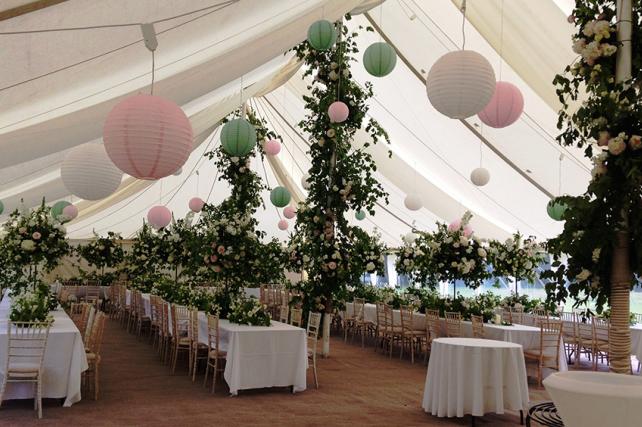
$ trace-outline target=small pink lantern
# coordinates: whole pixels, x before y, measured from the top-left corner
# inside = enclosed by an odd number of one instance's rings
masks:
[[[278,228],[283,231],[287,230],[289,225],[288,223],[289,222],[284,219],[283,219],[278,222]]]
[[[496,87],[494,94],[490,101],[482,111],[477,115],[483,123],[494,128],[504,128],[514,123],[519,118],[523,111],[524,105],[524,100],[521,91],[514,85],[508,82],[498,81]]]
[[[274,139],[270,139],[272,140],[267,141],[264,146],[264,149],[267,155],[273,156],[278,154],[279,153],[281,149],[281,145],[278,140]]]
[[[471,226],[470,225],[466,225],[463,230],[463,235],[468,238],[472,236],[473,232],[473,230]]]
[[[124,172],[138,179],[156,180],[173,174],[184,164],[192,150],[193,131],[191,124],[182,109],[174,103],[158,96],[139,94],[125,99],[117,104],[110,112],[104,124],[103,137],[106,152],[115,165]]]
[[[166,227],[171,221],[172,216],[170,211],[166,206],[158,205],[151,208],[148,213],[147,216],[148,221],[154,228],[158,229]]]
[[[195,198],[190,199],[188,205],[189,203],[189,208],[192,212],[197,213],[201,212],[202,209],[205,203],[202,199],[198,197],[193,197]]]
[[[64,207],[62,211],[62,215],[70,221],[76,218],[78,214],[78,208],[74,205],[68,205]]]
[[[288,206],[284,208],[283,213],[284,217],[288,219],[293,219],[296,215],[296,211],[293,207],[289,206]]]
[[[339,123],[344,122],[348,118],[349,114],[349,110],[348,106],[344,103],[340,101],[335,101],[329,106],[328,113],[329,118],[332,123]]]
[[[450,223],[448,227],[448,231],[453,232],[454,232],[460,229],[461,227],[461,221],[462,220],[458,219]]]

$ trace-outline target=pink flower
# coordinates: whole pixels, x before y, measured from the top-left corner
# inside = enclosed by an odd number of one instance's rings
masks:
[[[221,266],[217,265],[216,264],[213,268],[214,272],[218,273],[221,272],[222,269]]]
[[[19,231],[20,234],[26,234],[27,230],[26,227],[20,227],[18,231]]]
[[[209,262],[209,258],[208,256],[204,256],[204,261],[207,265]]]
[[[609,140],[608,145],[608,151],[613,155],[618,155],[625,151],[626,149],[626,144],[623,139],[624,138],[617,137]]]
[[[572,14],[567,17],[567,22],[572,24],[575,23],[575,16]]]
[[[641,148],[642,148],[642,137],[638,135],[632,135],[630,139],[629,140],[629,145],[632,150],[637,150]]]
[[[33,240],[38,240],[42,237],[40,232],[35,231],[32,235]]]
[[[218,258],[216,255],[211,255],[210,258],[211,262],[216,262]]]
[[[225,253],[225,247],[221,245],[222,246],[218,246],[217,251],[221,255]]]
[[[609,132],[605,131],[601,131],[600,130],[599,135],[597,142],[598,146],[607,146],[610,138],[610,136]]]
[[[328,263],[328,267],[330,270],[334,270],[338,267],[337,266],[336,262],[332,261]]]

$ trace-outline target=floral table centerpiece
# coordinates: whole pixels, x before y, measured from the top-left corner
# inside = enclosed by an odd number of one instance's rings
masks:
[[[256,298],[248,298],[240,297],[232,301],[229,314],[227,318],[230,322],[240,324],[255,326],[270,326],[271,320],[265,306],[260,303]]]

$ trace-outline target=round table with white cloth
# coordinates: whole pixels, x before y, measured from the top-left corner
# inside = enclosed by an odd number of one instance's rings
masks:
[[[642,425],[642,378],[637,376],[600,372],[569,371],[552,374],[542,382],[550,395],[565,426],[570,427],[600,427],[607,426],[630,427]]]
[[[508,410],[524,410],[528,408],[529,395],[524,357],[521,345],[508,342],[473,338],[438,338],[432,342],[430,358],[422,405],[425,411],[440,417],[462,417],[467,414],[481,416],[491,412],[501,414]]]

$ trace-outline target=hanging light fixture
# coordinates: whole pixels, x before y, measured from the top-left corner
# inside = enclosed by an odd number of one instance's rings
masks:
[[[122,178],[122,171],[113,164],[107,154],[103,145],[96,143],[87,143],[73,148],[66,154],[61,167],[61,178],[65,186],[70,193],[85,200],[99,200],[107,197],[116,191],[120,185]]]

